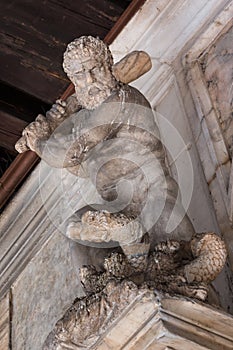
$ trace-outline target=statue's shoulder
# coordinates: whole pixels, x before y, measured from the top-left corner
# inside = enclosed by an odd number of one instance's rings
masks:
[[[151,108],[151,106],[149,102],[146,98],[140,91],[133,87],[127,84],[121,84],[118,89],[114,91],[111,97],[111,102],[118,102],[123,100],[124,102],[129,103],[133,103],[144,106],[144,107]]]

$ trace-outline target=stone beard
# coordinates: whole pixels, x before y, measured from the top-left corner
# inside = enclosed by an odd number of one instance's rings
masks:
[[[75,77],[74,78],[73,76],[72,81],[75,87],[75,91],[79,101],[80,105],[84,108],[90,110],[92,110],[98,107],[102,103],[110,96],[112,89],[112,85],[110,85],[108,81],[103,82],[97,81],[93,82],[91,87],[87,85],[85,88],[80,88],[77,80],[77,83]]]
[[[82,37],[75,40],[67,46],[67,49],[64,55],[63,67],[69,78],[75,86],[75,91],[77,99],[82,107],[91,110],[97,107],[107,99],[111,94],[112,90],[118,86],[118,83],[112,73],[112,67],[113,61],[111,53],[105,44],[91,37]]]
[[[95,85],[95,91],[93,94],[93,88],[89,89],[91,90],[86,89],[85,92],[86,93],[82,93],[78,96],[80,96],[79,100],[81,105],[85,108],[91,110],[95,108],[101,104],[109,95],[110,89],[101,89],[101,91],[99,87],[96,83]],[[81,96],[82,94],[82,98]]]

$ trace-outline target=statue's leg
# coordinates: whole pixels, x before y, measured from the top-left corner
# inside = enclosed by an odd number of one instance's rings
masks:
[[[67,229],[66,234],[69,239],[70,237],[70,247],[73,264],[76,270],[78,281],[83,285],[85,293],[88,292],[88,284],[89,284],[87,275],[86,270],[84,272],[85,267],[94,266],[97,272],[104,270],[104,259],[110,255],[114,251],[120,250],[119,246],[115,241],[114,245],[107,247],[107,245],[101,244],[97,244],[93,242],[86,241],[82,241],[79,236],[81,228],[81,221],[82,215],[92,208],[88,206],[79,210],[70,217],[67,223]],[[76,236],[71,236],[70,231],[71,227],[74,232],[76,231]],[[92,227],[92,235],[95,236],[95,229],[96,228]]]
[[[170,240],[185,241],[190,241],[195,232],[192,224],[187,214],[181,206],[177,205],[167,200],[160,215],[154,223],[152,221],[153,227],[152,224],[149,231],[150,237],[151,246],[152,250],[159,242]],[[156,209],[157,205],[155,201],[155,205],[151,208],[152,214]],[[148,215],[154,215],[149,213],[148,213]]]
[[[119,276],[112,271],[117,271],[127,275],[136,274],[140,273],[146,269],[149,250],[150,246],[148,238],[142,237],[144,233],[140,224],[137,220],[135,221],[121,213],[112,214],[106,211],[96,210],[88,206],[78,211],[69,218],[66,235],[71,239],[71,250],[74,263],[76,267],[80,282],[83,284],[85,292],[89,291],[91,285],[93,285],[93,281],[99,280],[99,276],[96,276],[96,272],[106,270],[111,276]],[[126,267],[122,270],[123,266],[121,262],[121,255]],[[92,270],[93,265],[97,271]],[[99,283],[94,282],[94,285],[98,285]],[[115,255],[110,255],[114,251]]]

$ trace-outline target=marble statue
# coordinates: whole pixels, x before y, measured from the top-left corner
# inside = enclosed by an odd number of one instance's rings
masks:
[[[101,330],[107,319],[114,319],[124,303],[119,303],[119,310],[110,317],[108,308],[99,306],[105,303],[111,308],[114,300],[118,298],[122,286],[128,283],[134,291],[138,288],[154,288],[171,293],[176,293],[204,300],[207,295],[207,285],[215,278],[225,264],[226,250],[223,242],[215,233],[196,234],[188,217],[178,200],[178,185],[170,175],[166,162],[165,151],[160,139],[159,133],[150,104],[138,90],[126,84],[147,71],[150,67],[150,62],[144,53],[133,53],[121,62],[114,66],[110,49],[100,40],[87,35],[75,40],[69,44],[64,55],[64,69],[75,88],[75,93],[65,101],[58,100],[44,116],[40,115],[24,129],[22,137],[15,146],[19,153],[31,149],[52,166],[65,168],[76,176],[88,178],[95,187],[102,200],[101,204],[92,203],[74,213],[67,222],[66,235],[77,244],[80,275],[86,294],[85,298],[77,301],[58,324],[46,342],[44,349],[77,349]],[[86,311],[93,307],[93,313]]]
[[[178,189],[176,182],[170,177],[168,169],[165,163],[165,153],[149,102],[139,91],[128,85],[118,81],[112,71],[113,62],[111,53],[107,46],[100,40],[88,36],[77,39],[69,44],[65,53],[63,66],[65,71],[75,87],[75,93],[67,103],[59,100],[45,116],[39,115],[36,120],[23,130],[23,139],[17,143],[16,148],[20,153],[28,148],[34,151],[52,166],[64,167],[77,176],[85,176],[90,178],[103,199],[103,207],[96,214],[88,207],[82,212],[82,219],[77,212],[69,221],[67,235],[74,240],[90,241],[102,243],[116,240],[121,245],[132,243],[141,239],[144,233],[149,232],[152,248],[154,244],[167,239],[168,235],[166,228],[168,220],[172,212],[176,216],[178,224],[169,235],[170,239],[185,240],[190,240],[194,231],[191,223],[181,205],[176,205]],[[133,225],[138,226],[136,237],[129,238],[124,234],[122,240],[114,234],[114,229],[104,234],[101,224],[98,229],[98,214],[100,221],[110,221],[112,225],[119,226],[118,222],[124,215],[129,228]],[[63,136],[65,126],[61,122],[70,117],[69,129]],[[95,215],[95,236],[92,228],[88,222],[93,220]],[[81,104],[83,109],[75,114]],[[61,124],[58,132],[53,131]]]

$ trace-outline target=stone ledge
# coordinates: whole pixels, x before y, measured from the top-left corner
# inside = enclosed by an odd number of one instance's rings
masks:
[[[104,290],[97,296],[89,297],[75,302],[58,323],[47,339],[43,350],[80,349],[86,348],[96,350],[117,350],[166,349],[170,348],[174,349],[197,350],[209,349],[218,350],[230,350],[233,346],[233,317],[197,301],[186,298],[156,292],[144,287],[138,288],[131,282],[125,280],[121,282],[109,282]]]

